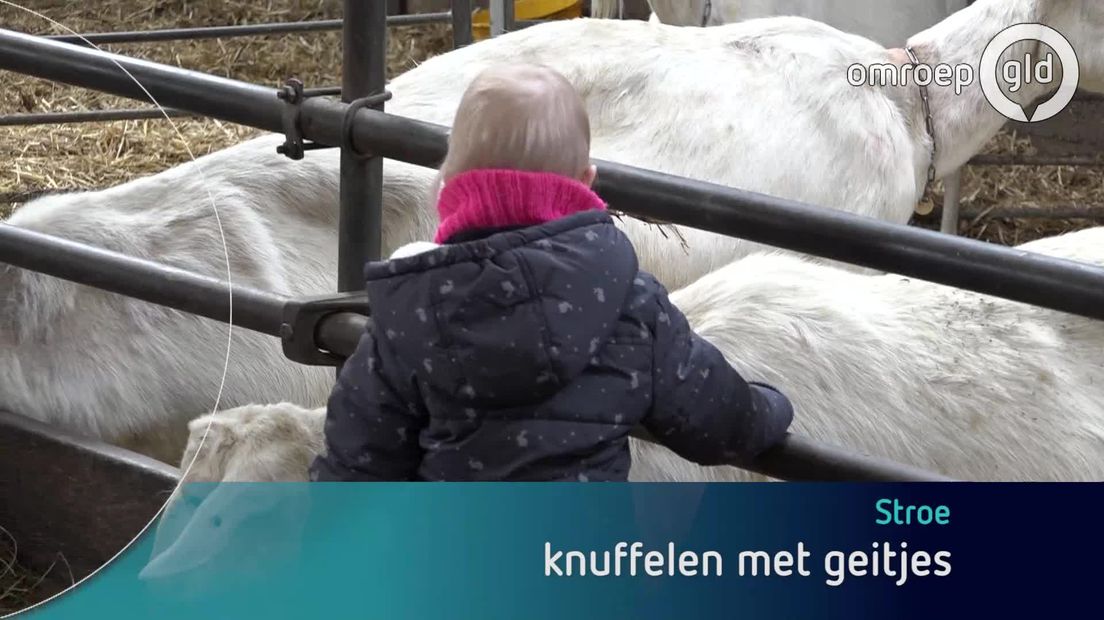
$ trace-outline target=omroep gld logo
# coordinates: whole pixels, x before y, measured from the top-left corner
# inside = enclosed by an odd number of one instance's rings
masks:
[[[1067,107],[1073,98],[1079,84],[1079,64],[1074,48],[1061,33],[1043,24],[1025,23],[1012,26],[999,33],[985,48],[979,67],[981,87],[987,100],[998,112],[1009,119],[1024,122],[1039,122],[1053,117]],[[1025,107],[1008,98],[998,82],[998,75],[1008,83],[1010,92],[1015,93],[1029,83],[1050,84],[1055,79],[1055,53],[1061,63],[1062,79],[1061,84],[1051,98],[1038,106],[1030,115]],[[1017,43],[1032,40],[1045,44],[1054,50],[1045,52],[1041,58],[1033,58],[1029,52],[1025,58],[1015,58],[1001,62],[1001,57],[1005,50]]]

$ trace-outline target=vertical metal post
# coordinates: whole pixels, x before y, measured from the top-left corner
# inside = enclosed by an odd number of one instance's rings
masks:
[[[961,177],[962,172],[961,168],[944,178],[944,196],[941,226],[941,232],[946,234],[957,235],[960,221]]]
[[[362,158],[343,149],[340,166],[339,266],[338,281],[339,291],[355,291],[363,288],[362,273],[365,261],[379,259],[381,250],[382,190],[382,157]],[[347,102],[381,92],[385,89],[386,38],[387,3],[378,1],[344,0],[342,90],[342,101]],[[374,109],[384,109],[381,102]]]
[[[472,21],[472,4],[471,0],[452,0],[451,5],[451,13],[453,33],[453,48],[457,49],[471,44],[473,40]]]
[[[491,30],[490,34],[492,38],[510,31],[514,29],[514,20],[515,8],[513,0],[490,0],[490,24]]]
[[[364,286],[362,273],[366,261],[381,258],[381,244],[383,187],[383,159],[379,157],[362,157],[343,147],[340,160],[340,188],[338,287],[341,292],[361,290]],[[343,24],[342,101],[347,102],[383,92],[386,86],[387,16],[387,3],[378,1],[344,0]],[[383,110],[381,102],[373,108]]]

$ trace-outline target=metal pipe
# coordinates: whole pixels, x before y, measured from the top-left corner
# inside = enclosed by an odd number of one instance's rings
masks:
[[[346,358],[352,355],[365,331],[369,321],[368,317],[350,312],[345,312],[328,317],[319,322],[316,335],[317,341],[323,345],[326,351]]]
[[[75,35],[51,35],[44,37],[56,41],[78,45],[118,43],[132,43],[271,35],[342,30],[342,19],[267,23],[243,25],[166,29],[142,31],[132,31],[101,33],[90,33]],[[447,23],[451,18],[450,12],[436,12],[405,15],[395,15],[387,17],[387,26],[404,26],[437,23]]]
[[[150,99],[135,79],[151,92],[160,104],[235,123],[281,132],[283,102],[277,98],[275,89],[222,78],[193,71],[107,53],[89,48],[61,43],[13,31],[0,30],[0,56],[5,69],[54,81],[93,88],[149,103]]]
[[[456,49],[469,45],[473,42],[472,5],[471,0],[452,0],[451,5],[451,13],[453,36],[453,48]]]
[[[378,259],[380,255],[382,219],[382,157],[364,157],[343,148],[340,167],[339,263],[338,284],[339,291],[353,291],[363,288],[362,274],[365,261]],[[386,4],[381,2],[364,2],[360,0],[345,0],[344,7],[342,101],[347,104],[354,100],[382,92],[386,86],[385,67],[386,61]],[[382,111],[383,105],[381,101],[375,108]]]
[[[490,24],[490,36],[493,38],[501,35],[513,30],[514,22],[514,4],[513,0],[489,0]]]
[[[965,220],[988,219],[1043,219],[1058,220],[1069,219],[1104,220],[1104,205],[1089,205],[1079,206],[1055,204],[1041,207],[1027,207],[1011,205],[995,205],[990,207],[970,209],[961,212],[961,219]]]
[[[231,288],[223,280],[132,257],[6,224],[0,224],[0,262],[172,308],[226,323],[233,313],[233,325],[268,334],[279,334],[282,321],[282,309],[287,297],[238,286]]]
[[[283,308],[289,297],[238,285],[231,286],[224,280],[133,257],[6,224],[0,224],[0,263],[29,270],[226,323],[230,321],[232,308],[234,326],[277,337],[282,336]],[[320,324],[318,338],[328,351],[347,357],[354,352],[368,320],[364,315],[342,312],[329,317]]]
[[[155,30],[94,33],[87,33],[75,35],[49,35],[45,38],[65,43],[85,46],[90,44],[135,43],[256,36],[341,30],[341,20],[309,20],[311,21],[283,22],[226,26],[162,29]]]
[[[1104,319],[1104,269],[1089,265],[817,207],[793,201],[598,160],[599,174],[595,188],[613,207],[638,216],[690,226],[811,255],[911,277],[1092,318]],[[134,98],[145,96],[114,63],[128,67],[158,99],[169,106],[280,133],[282,105],[272,89],[89,49],[65,45],[14,32],[0,30],[0,68]],[[445,127],[365,109],[356,113],[351,139],[357,150],[422,166],[437,167],[445,153],[448,139]],[[307,138],[328,145],[341,145],[345,104],[324,98],[311,98],[301,104],[300,128]]]
[[[339,96],[342,92],[341,86],[331,86],[327,87],[307,88],[303,90],[303,97],[332,96]]]
[[[1104,158],[1096,156],[1068,156],[1064,157],[1056,156],[1001,155],[992,155],[982,154],[974,157],[968,161],[968,165],[975,166],[1069,166],[1104,167]]]
[[[100,110],[0,115],[0,126],[26,126],[54,124],[105,122],[126,120],[163,119],[167,116],[171,118],[183,117],[192,118],[204,116],[196,113],[168,108],[161,109],[122,108]],[[304,89],[303,96],[308,97],[341,95],[341,86],[330,86]]]
[[[787,432],[784,439],[750,463],[740,467],[749,471],[780,480],[802,482],[949,482],[955,479],[931,471],[869,455],[854,453],[833,445],[822,443]],[[643,426],[636,426],[630,435],[637,439],[662,445]]]
[[[417,25],[437,23],[448,23],[452,18],[450,10],[445,12],[421,13],[387,16],[386,23],[389,26],[402,26]]]
[[[791,481],[843,482],[951,482],[953,478],[914,467],[866,455],[859,455],[835,446],[816,442],[791,433],[779,444],[767,451],[746,468],[752,471],[777,479]]]
[[[631,211],[654,220],[668,221],[825,258],[1096,319],[1104,319],[1104,270],[1100,267],[869,218],[756,193],[714,185],[611,163],[600,165],[596,190],[613,205],[631,206]]]
[[[200,116],[195,113],[167,108],[163,110],[152,108],[150,109],[113,109],[67,112],[35,113],[8,115],[0,116],[0,126],[25,126],[49,124],[56,124],[102,122],[126,120],[161,119],[167,115],[171,117],[193,117]]]
[[[287,297],[236,285],[231,288],[225,281],[5,224],[0,224],[0,262],[223,322],[229,321],[232,295],[233,325],[275,336],[282,335],[283,310]],[[747,468],[774,478],[793,480],[940,480],[939,476],[922,472],[887,460],[851,455],[837,448],[792,436]],[[316,337],[325,350],[346,357],[354,352],[369,318],[353,313],[339,313],[324,318],[319,325]],[[633,435],[645,440],[654,441],[646,432],[639,431]]]

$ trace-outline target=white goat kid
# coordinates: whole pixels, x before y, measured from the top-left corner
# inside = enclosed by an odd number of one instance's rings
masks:
[[[239,328],[233,330],[232,348],[227,360],[228,327],[217,322],[0,264],[0,407],[173,462],[178,460],[185,435],[185,414],[277,398],[315,404],[332,384],[332,371],[294,364],[284,358],[278,340]],[[16,211],[7,223],[226,279],[229,271],[233,283],[285,294],[332,290],[336,191],[332,191],[331,162],[312,157],[297,163],[274,155],[253,160],[261,144],[251,142],[164,172],[104,191],[52,196],[33,201]],[[225,387],[219,400],[224,362],[228,363]]]
[[[315,456],[324,450],[325,408],[308,409],[289,402],[267,405],[249,405],[202,416],[188,423],[189,437],[179,466],[186,473],[185,482],[257,482],[306,481],[307,468]]]
[[[672,301],[685,313],[693,329],[717,346],[744,376],[765,380],[779,387],[796,404],[794,432],[838,446],[891,459],[961,479],[981,481],[1104,481],[1104,323],[893,275],[862,275],[782,254],[760,254],[737,261],[672,294]],[[312,453],[322,445],[324,411],[284,404],[252,405],[197,418],[190,425],[192,438],[181,467],[196,463],[187,473],[187,481],[254,480],[305,480]],[[633,440],[632,481],[753,481],[765,478],[730,467],[701,468],[656,445]],[[1104,227],[1022,244],[1021,249],[1104,266]],[[196,451],[209,423],[210,429],[203,451]]]
[[[489,64],[541,62],[562,71],[586,98],[592,122],[594,156],[905,224],[922,192],[931,151],[916,94],[911,88],[855,88],[846,84],[846,68],[854,62],[883,62],[895,56],[877,44],[801,18],[780,18],[702,29],[609,20],[570,20],[532,27],[440,56],[393,80],[390,112],[448,125],[468,81]],[[333,377],[326,369],[298,367],[284,359],[276,340],[235,329],[228,376],[221,382],[228,327],[214,322],[3,266],[0,279],[0,407],[173,461],[181,454],[184,421],[201,411],[222,407],[286,400],[314,407],[325,401]],[[335,290],[338,172],[337,151],[313,151],[296,163],[274,153],[281,137],[265,136],[112,190],[41,198],[20,208],[7,223],[163,262],[245,285],[296,295]],[[988,40],[1006,25],[1041,20],[1063,31],[1079,52],[1083,87],[1104,91],[1104,5],[1086,0],[983,0],[912,40],[923,62],[977,62]],[[621,224],[636,246],[643,266],[673,290],[763,246],[682,227],[687,249],[652,226],[628,218]],[[940,173],[958,168],[1005,122],[973,87],[960,97],[933,87],[932,100],[941,149],[936,164]],[[384,252],[432,235],[437,218],[427,199],[433,171],[387,161],[385,175]],[[221,229],[208,196],[220,208]]]

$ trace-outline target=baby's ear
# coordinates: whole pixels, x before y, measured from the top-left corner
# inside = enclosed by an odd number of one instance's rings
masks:
[[[579,179],[588,187],[592,187],[596,179],[597,173],[597,169],[596,165],[591,164],[584,173],[582,179]]]

